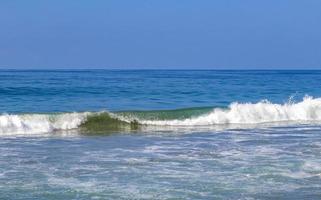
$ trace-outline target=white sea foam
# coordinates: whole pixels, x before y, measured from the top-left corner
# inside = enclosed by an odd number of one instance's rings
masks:
[[[228,126],[237,124],[239,128],[254,124],[269,123],[291,122],[292,124],[301,123],[321,123],[321,98],[314,98],[307,96],[300,102],[295,103],[291,102],[282,104],[275,104],[266,100],[255,103],[233,103],[226,109],[220,108],[216,108],[212,111],[206,114],[186,119],[168,120],[158,120],[130,119],[124,119],[116,114],[109,113],[111,117],[118,118],[121,120],[128,122],[135,120],[139,122],[140,124],[158,126],[169,126],[178,128],[181,126],[187,127],[224,125]],[[58,130],[68,130],[77,128],[88,119],[86,118],[94,113],[85,112],[83,113],[72,113],[50,114],[4,114],[0,115],[0,134],[21,134],[46,133]]]
[[[13,114],[6,114],[0,115],[0,134],[23,134],[44,133],[51,132],[57,130],[68,130],[77,128],[81,123],[85,120],[88,113],[66,113],[62,114],[23,114],[19,115]]]
[[[294,103],[291,102],[283,104],[275,104],[270,102],[266,100],[255,103],[233,103],[226,109],[216,108],[211,112],[207,114],[200,116],[182,120],[158,120],[154,121],[150,120],[140,121],[144,124],[155,125],[182,126],[193,126],[198,125],[202,126],[211,125],[243,124],[273,123],[274,122],[314,122],[321,121],[321,98],[313,98],[309,96],[305,96],[302,102]]]

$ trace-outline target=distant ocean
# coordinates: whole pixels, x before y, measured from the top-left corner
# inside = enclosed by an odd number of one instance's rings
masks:
[[[218,70],[127,70],[0,70],[0,199],[292,199],[321,199],[321,71],[297,70]]]

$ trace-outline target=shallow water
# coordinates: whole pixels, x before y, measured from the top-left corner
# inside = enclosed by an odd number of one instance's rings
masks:
[[[321,195],[321,140],[320,127],[303,127],[294,127],[272,128],[249,130],[233,130],[217,132],[198,132],[175,134],[151,132],[143,134],[117,134],[108,136],[82,137],[66,136],[1,138],[0,143],[1,158],[0,163],[0,197],[4,199],[172,199],[246,199],[319,199]]]
[[[318,119],[321,108],[319,101],[321,75],[319,71],[195,71],[54,71],[50,72],[38,71],[0,71],[0,107],[3,113],[0,123],[2,132],[0,138],[0,199],[321,199],[321,126]],[[177,127],[170,124],[160,126],[150,125],[132,129],[123,128],[109,129],[82,129],[77,126],[71,129],[55,129],[55,127],[68,127],[74,115],[57,119],[51,116],[56,112],[76,112],[77,118],[82,111],[92,112],[107,110],[116,113],[121,110],[129,110],[132,116],[134,110],[149,110],[187,108],[193,107],[192,113],[196,118],[217,108],[229,111],[229,104],[236,101],[240,102],[242,112],[233,112],[237,119],[247,119],[254,113],[258,116],[271,116],[267,120],[285,116],[293,121],[268,121],[264,123],[213,124],[204,126],[181,124]],[[154,111],[143,116],[157,120],[170,120],[174,117],[190,119],[191,109],[187,111],[161,113]],[[275,107],[269,108],[270,104],[264,106],[256,103],[263,99],[269,99]],[[307,94],[313,96],[312,101],[302,103],[302,97]],[[273,115],[276,106],[283,115]],[[50,118],[39,116],[35,113],[44,113]],[[22,117],[22,113],[29,113],[27,119]],[[294,95],[290,103],[286,103],[291,95]],[[252,102],[251,106],[244,106],[246,102]],[[8,113],[13,118],[8,122]],[[250,109],[250,113],[243,110]]]

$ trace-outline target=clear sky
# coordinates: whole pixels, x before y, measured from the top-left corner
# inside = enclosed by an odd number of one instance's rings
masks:
[[[117,69],[150,68],[164,69],[168,68],[187,69],[205,68],[210,69],[239,69],[250,68],[254,69],[281,68],[321,68],[321,0],[49,0],[0,0],[0,68],[98,68]]]

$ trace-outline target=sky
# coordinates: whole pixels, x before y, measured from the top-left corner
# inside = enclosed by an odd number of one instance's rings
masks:
[[[157,0],[0,0],[0,68],[5,69],[51,69],[55,68],[64,69],[82,68],[89,69],[99,68],[110,69],[309,69],[321,69],[321,0],[315,0]]]

